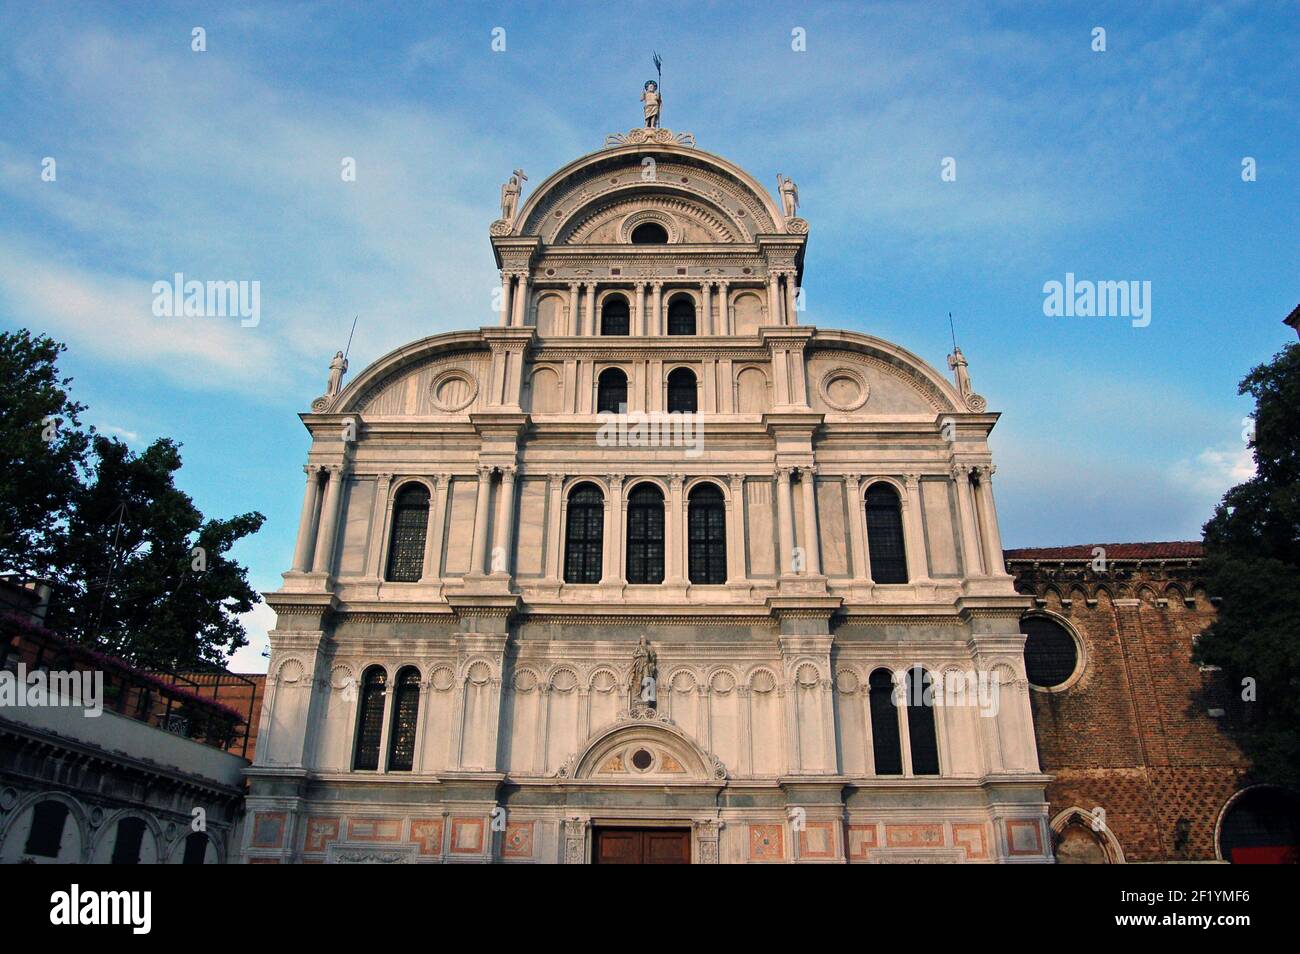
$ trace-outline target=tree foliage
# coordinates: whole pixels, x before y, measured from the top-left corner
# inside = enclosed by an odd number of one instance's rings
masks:
[[[1262,778],[1286,784],[1300,784],[1300,344],[1293,344],[1245,376],[1238,393],[1251,395],[1256,403],[1252,449],[1257,471],[1254,478],[1229,490],[1204,528],[1206,586],[1209,592],[1221,599],[1217,619],[1197,642],[1197,661],[1222,667],[1234,691],[1247,696],[1238,708],[1248,714],[1239,727],[1240,741]]]

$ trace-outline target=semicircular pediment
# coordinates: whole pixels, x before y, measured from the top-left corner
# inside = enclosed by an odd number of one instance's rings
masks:
[[[626,714],[619,721],[599,731],[557,771],[557,776],[579,780],[596,780],[601,782],[663,784],[667,782],[715,782],[727,779],[727,772],[720,760],[708,753],[667,717],[655,716],[640,718]]]

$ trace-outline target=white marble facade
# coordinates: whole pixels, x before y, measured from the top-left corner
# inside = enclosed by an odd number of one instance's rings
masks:
[[[496,325],[417,340],[381,358],[302,417],[312,437],[295,562],[269,601],[278,614],[243,851],[248,861],[590,861],[600,827],[688,828],[694,862],[1050,861],[1046,807],[1026,692],[1019,619],[1027,604],[1003,569],[987,437],[997,418],[970,389],[963,358],[957,385],[901,347],[866,334],[808,326],[799,296],[808,226],[785,194],[784,209],[745,171],[664,129],[635,130],[552,174],[490,228],[502,282]],[[997,679],[997,714],[967,704],[932,707],[938,774],[925,768],[924,715],[900,705],[872,714],[869,685],[901,681],[914,666],[949,679]],[[697,431],[685,441],[600,440],[601,375],[612,368],[625,375],[628,414],[663,414],[683,401],[680,368],[694,376]],[[396,499],[415,483],[428,495],[417,579],[392,582]],[[662,496],[662,580],[638,583],[628,569],[646,534],[628,523],[648,484]],[[886,531],[867,514],[866,495],[883,483],[896,495],[903,553],[897,583],[870,562]],[[714,578],[702,583],[691,554],[692,505],[704,484],[720,499],[725,529],[713,533]],[[598,492],[589,581],[573,582],[570,504],[583,486]],[[377,768],[356,768],[367,671],[385,673]],[[411,767],[394,766],[399,680],[419,680]],[[629,688],[635,647],[645,636],[656,657],[653,706]],[[896,772],[876,744],[880,732],[896,733]],[[626,305],[626,335],[619,331],[618,295]]]

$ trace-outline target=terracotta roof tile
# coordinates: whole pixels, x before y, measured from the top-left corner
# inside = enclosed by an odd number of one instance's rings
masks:
[[[1019,561],[1092,560],[1094,547],[1103,547],[1108,560],[1123,560],[1195,559],[1203,556],[1203,547],[1200,541],[1174,541],[1166,542],[1111,543],[1038,548],[1021,548],[1004,550],[1004,557],[1008,560]]]

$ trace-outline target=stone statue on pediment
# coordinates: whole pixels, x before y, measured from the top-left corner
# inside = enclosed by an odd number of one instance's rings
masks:
[[[784,215],[788,218],[796,217],[799,200],[798,189],[792,178],[784,176],[778,172],[778,189],[782,203]]]
[[[641,98],[642,102],[646,128],[659,128],[662,100],[658,88],[658,84],[653,80],[648,80],[644,85]]]
[[[507,222],[512,222],[516,214],[522,189],[522,182],[527,181],[527,177],[521,169],[516,169],[508,180],[501,188],[501,219]]]
[[[948,356],[948,366],[954,372],[955,382],[959,392],[968,409],[981,414],[987,407],[986,399],[974,392],[968,369],[968,362],[960,348],[954,345],[954,352]]]
[[[330,362],[327,388],[325,397],[334,397],[341,391],[342,380],[348,369],[348,362],[342,351],[338,351]]]

